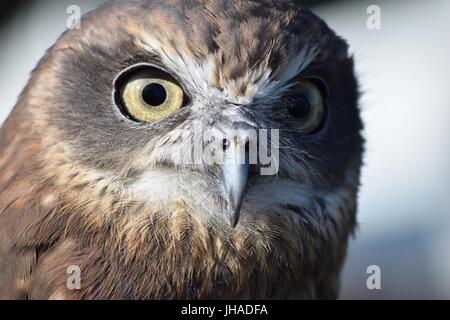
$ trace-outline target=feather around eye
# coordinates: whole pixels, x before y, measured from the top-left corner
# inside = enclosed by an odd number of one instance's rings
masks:
[[[323,122],[325,114],[325,105],[322,93],[316,85],[312,81],[302,80],[294,85],[289,96],[285,101],[285,105],[290,116],[288,120],[290,126],[294,129],[301,132],[310,134],[317,130]]]
[[[185,95],[182,87],[168,74],[156,68],[151,68],[138,71],[124,81],[119,89],[120,93],[121,103],[124,110],[128,115],[137,121],[146,122],[154,122],[166,118],[183,107]]]

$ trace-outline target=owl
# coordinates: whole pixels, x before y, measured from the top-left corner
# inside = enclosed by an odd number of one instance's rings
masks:
[[[319,18],[306,9],[288,1],[264,0],[135,0],[131,1],[110,1],[82,18],[81,28],[65,32],[40,61],[0,133],[0,299],[333,299],[338,296],[340,271],[345,258],[347,243],[356,226],[356,202],[363,151],[362,126],[358,105],[358,86],[348,45]],[[73,277],[78,277],[78,285],[71,285]]]

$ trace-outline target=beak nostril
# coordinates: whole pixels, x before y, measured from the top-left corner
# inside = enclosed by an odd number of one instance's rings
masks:
[[[249,153],[250,149],[250,142],[247,140],[245,144],[245,152],[248,153]]]
[[[230,146],[230,141],[227,139],[223,139],[223,143],[222,141],[223,146],[223,150],[226,151]]]

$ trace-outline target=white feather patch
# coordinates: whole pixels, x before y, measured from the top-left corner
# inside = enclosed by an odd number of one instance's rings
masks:
[[[198,95],[209,100],[217,100],[228,101],[233,103],[244,104],[250,103],[255,97],[262,98],[268,98],[278,95],[283,88],[296,76],[300,73],[313,61],[319,51],[316,46],[309,47],[305,46],[297,55],[292,58],[282,72],[274,78],[272,69],[262,70],[256,67],[249,71],[251,72],[248,78],[248,90],[245,96],[235,96],[231,94],[236,84],[236,80],[232,79],[225,80],[223,87],[223,91],[211,85],[210,81],[211,77],[217,69],[212,58],[206,59],[200,62],[196,61],[195,58],[184,53],[171,49],[169,53],[157,39],[147,34],[140,36],[146,50],[153,53],[157,53],[161,58],[165,66],[177,74],[180,78],[184,80],[186,85]]]

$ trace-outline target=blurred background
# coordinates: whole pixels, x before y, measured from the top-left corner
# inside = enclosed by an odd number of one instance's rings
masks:
[[[348,40],[355,58],[357,71],[362,88],[361,108],[365,124],[366,153],[359,204],[359,228],[350,245],[349,255],[344,269],[341,299],[450,299],[450,87],[450,0],[394,0],[388,1],[312,0],[300,1],[324,19],[339,34]],[[47,49],[66,27],[68,5],[79,5],[83,14],[95,8],[102,0],[1,0],[0,12],[0,124],[5,120],[26,83],[30,72]],[[369,290],[366,285],[367,269],[371,264],[381,267],[381,290]],[[368,8],[376,4],[381,10],[381,30],[367,28]]]

